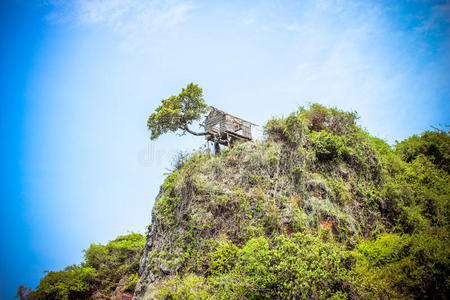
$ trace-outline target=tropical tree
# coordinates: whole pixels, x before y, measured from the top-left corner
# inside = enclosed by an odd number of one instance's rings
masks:
[[[156,140],[159,136],[168,132],[174,132],[181,131],[181,134],[189,133],[198,136],[212,135],[207,132],[194,132],[190,127],[194,121],[199,120],[203,115],[209,111],[209,107],[204,101],[202,89],[196,84],[190,83],[185,89],[184,87],[179,95],[170,97],[161,101],[161,105],[156,109],[154,113],[150,115],[147,122],[147,126],[151,133],[151,140]]]

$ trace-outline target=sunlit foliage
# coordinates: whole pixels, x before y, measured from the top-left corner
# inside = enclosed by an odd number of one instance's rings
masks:
[[[175,132],[179,130],[183,132],[190,131],[189,126],[195,121],[200,119],[202,115],[206,113],[209,108],[206,104],[203,98],[203,91],[198,85],[191,83],[185,88],[183,88],[180,94],[176,96],[172,96],[167,99],[163,99],[161,105],[156,109],[154,113],[149,116],[147,124],[148,129],[151,130],[151,140],[157,139],[161,135],[170,131]]]
[[[139,260],[141,256],[145,239],[141,234],[132,233],[127,235],[121,236],[105,245],[97,244],[92,244],[88,249],[84,250],[84,256],[85,260],[79,265],[70,266],[60,271],[49,271],[41,280],[35,291],[26,294],[23,288],[18,290],[18,296],[21,299],[87,299],[95,292],[108,298],[122,277],[131,277],[129,289],[133,290],[136,283],[136,274],[138,271]]]

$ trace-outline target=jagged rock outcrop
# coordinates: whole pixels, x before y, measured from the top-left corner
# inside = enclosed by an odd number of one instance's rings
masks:
[[[157,277],[154,273],[152,268],[149,264],[149,252],[152,251],[154,237],[155,235],[155,229],[154,231],[155,226],[151,224],[148,227],[148,231],[146,239],[146,242],[144,246],[144,250],[143,255],[140,261],[139,267],[139,271],[140,279],[135,288],[133,299],[143,299],[145,294],[152,291],[154,287],[151,285],[156,282]],[[159,268],[155,264],[154,268]]]
[[[131,300],[133,296],[133,294],[129,292],[125,291],[126,286],[128,285],[130,280],[129,279],[128,277],[123,277],[119,282],[116,288],[112,294],[111,296],[111,300]]]

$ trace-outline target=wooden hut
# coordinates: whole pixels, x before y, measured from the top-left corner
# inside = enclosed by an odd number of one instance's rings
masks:
[[[257,125],[237,117],[231,115],[211,106],[211,111],[205,120],[203,124],[205,131],[212,134],[206,136],[206,139],[215,143],[230,147],[236,144],[252,140],[251,127],[253,125]]]

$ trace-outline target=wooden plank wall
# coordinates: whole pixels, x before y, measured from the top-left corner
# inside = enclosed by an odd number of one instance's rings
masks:
[[[214,110],[207,117],[204,123],[205,129],[208,133],[215,125],[219,124],[219,128],[218,128],[220,132],[225,132],[227,131],[232,132],[236,132],[239,130],[243,130],[238,133],[250,139],[251,139],[251,123],[224,113],[220,111]]]
[[[217,111],[214,111],[209,114],[204,123],[206,132],[207,131],[208,133],[215,125],[223,123],[223,121],[225,118],[225,114],[221,113]],[[220,131],[222,131],[222,128],[219,128]]]

